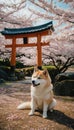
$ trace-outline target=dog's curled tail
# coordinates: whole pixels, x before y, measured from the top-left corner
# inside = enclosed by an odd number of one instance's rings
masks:
[[[31,102],[25,102],[21,104],[16,108],[20,110],[26,109],[30,109],[31,107]]]

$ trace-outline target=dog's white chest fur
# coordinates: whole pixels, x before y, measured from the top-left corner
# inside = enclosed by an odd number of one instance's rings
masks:
[[[37,87],[37,89],[32,86],[31,87],[31,99],[32,97],[35,101],[35,104],[36,108],[41,109],[43,109],[43,104],[44,100],[48,100],[50,97],[50,91],[52,90],[53,86],[52,85],[49,87],[45,90],[45,88],[43,91],[43,88],[39,88],[39,90]]]

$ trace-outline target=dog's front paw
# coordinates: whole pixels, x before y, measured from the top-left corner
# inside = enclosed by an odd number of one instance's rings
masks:
[[[47,114],[43,114],[43,118],[47,118]]]
[[[31,116],[35,115],[34,114],[34,112],[30,111],[28,115]]]

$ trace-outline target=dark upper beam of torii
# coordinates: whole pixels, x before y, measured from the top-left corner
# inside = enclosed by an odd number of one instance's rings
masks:
[[[1,31],[1,34],[5,36],[6,39],[12,39],[12,43],[11,45],[7,45],[4,47],[11,48],[12,48],[11,60],[10,64],[11,62],[11,67],[15,67],[16,65],[16,47],[30,47],[37,46],[37,66],[40,67],[42,66],[42,55],[41,46],[49,45],[49,43],[41,43],[41,36],[51,35],[54,30],[52,21],[50,22],[49,22],[45,24],[37,26],[30,27],[20,28],[5,28],[3,29],[5,30]],[[28,43],[28,38],[29,38],[31,37],[37,37],[37,43],[26,44]],[[25,44],[16,44],[16,39],[18,38],[24,38],[24,40]]]
[[[50,22],[49,22],[45,24],[37,26],[30,27],[20,28],[4,28],[4,30],[0,32],[4,35],[13,35],[24,34],[28,34],[26,35],[31,34],[35,35],[33,34],[35,33],[39,33],[45,31],[49,29],[54,30],[52,21]]]

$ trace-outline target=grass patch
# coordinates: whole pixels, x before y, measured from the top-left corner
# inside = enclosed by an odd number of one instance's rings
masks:
[[[56,69],[55,66],[42,66],[43,69]]]

